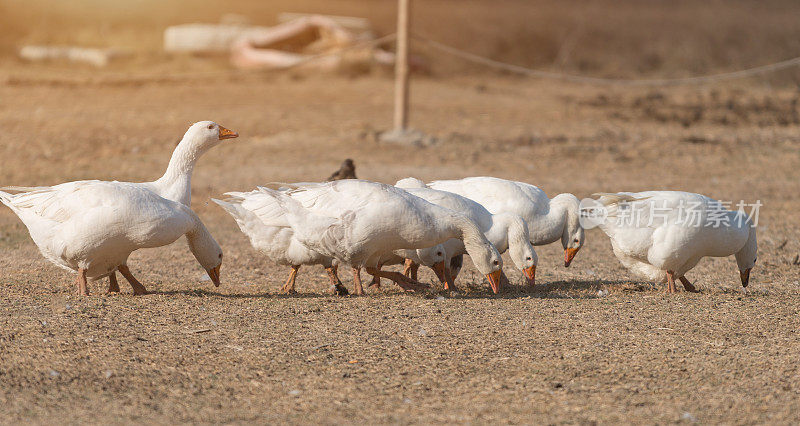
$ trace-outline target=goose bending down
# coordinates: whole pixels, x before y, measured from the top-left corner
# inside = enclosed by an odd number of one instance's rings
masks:
[[[230,196],[225,200],[212,199],[234,218],[241,231],[248,237],[253,248],[260,252],[276,263],[292,266],[288,279],[280,291],[287,294],[296,293],[295,288],[296,277],[302,265],[320,265],[325,268],[335,294],[344,295],[349,293],[341,283],[337,274],[337,269],[333,263],[333,258],[310,249],[297,240],[294,232],[285,216],[285,210],[276,199],[258,190],[247,192],[229,192],[224,195]]]
[[[65,269],[77,272],[76,293],[88,296],[87,279],[94,280],[108,276],[118,269],[130,282],[136,295],[147,291],[131,274],[125,265],[129,254],[138,249],[157,247],[169,244],[185,234],[191,251],[216,286],[220,285],[219,276],[222,259],[222,250],[193,211],[185,205],[166,199],[139,185],[130,183],[95,181],[79,181],[13,194],[0,191],[0,201],[7,206],[22,220],[40,251],[51,262]]]
[[[201,155],[224,140],[238,137],[238,133],[228,129],[212,121],[200,121],[190,126],[174,150],[167,168],[162,177],[155,181],[151,182],[130,183],[130,185],[137,186],[148,190],[165,199],[180,203],[188,207],[191,200],[191,179],[194,166]],[[126,264],[119,264],[119,270],[130,283],[134,290],[134,294],[145,294],[146,290],[132,275]],[[108,293],[120,292],[115,272],[108,274],[109,280]],[[34,191],[43,190],[55,187],[11,187],[10,189],[22,191]],[[79,185],[82,181],[72,183]]]
[[[502,260],[496,249],[486,238],[476,224],[463,215],[432,204],[401,189],[388,185],[361,180],[350,179],[318,184],[294,185],[295,189],[285,192],[262,188],[264,192],[273,196],[286,207],[287,217],[299,241],[311,249],[356,268],[364,267],[367,273],[376,277],[390,279],[408,291],[426,286],[399,273],[379,270],[380,261],[395,250],[432,247],[453,238],[461,238],[477,269],[486,276],[492,287],[496,291],[502,267]]]
[[[491,243],[502,253],[508,250],[511,258],[515,265],[522,271],[531,287],[535,281],[535,273],[538,257],[530,242],[526,223],[520,216],[512,213],[493,214],[480,204],[467,198],[451,192],[442,191],[429,188],[420,180],[413,178],[406,178],[397,182],[395,186],[404,189],[410,193],[436,205],[458,212],[475,222]],[[449,257],[446,262],[448,266],[452,258],[466,253],[463,242],[455,238],[444,243],[445,249]],[[455,288],[454,282],[457,271],[453,274],[449,274],[445,285],[447,289]]]
[[[537,187],[526,183],[491,177],[470,177],[458,180],[439,180],[428,184],[429,188],[455,193],[475,201],[482,205],[492,214],[511,213],[521,216],[527,224],[531,242],[534,246],[550,244],[560,239],[564,250],[564,263],[567,268],[584,243],[584,231],[579,222],[580,215],[578,198],[572,194],[564,193],[549,199],[543,191]]]
[[[324,267],[329,277],[334,294],[345,295],[349,293],[337,276],[338,266],[333,258],[310,249],[298,240],[288,221],[284,207],[273,197],[258,189],[248,192],[229,192],[224,194],[230,197],[224,200],[212,199],[234,218],[241,231],[248,237],[253,248],[265,255],[274,262],[291,267],[289,277],[280,291],[287,294],[295,294],[295,281],[301,265],[320,265]],[[435,254],[424,257],[426,264],[440,263],[443,269],[444,257],[440,251],[438,258]],[[354,270],[355,294],[363,294],[359,270]],[[390,264],[394,259],[390,258],[383,261]]]
[[[687,291],[696,292],[695,287],[684,276],[704,257],[724,257],[735,254],[743,287],[747,287],[751,270],[756,262],[757,252],[756,229],[743,211],[732,211],[725,209],[719,201],[694,193],[666,191],[650,191],[635,193],[596,193],[608,217],[598,226],[609,236],[615,254],[622,264],[634,273],[657,283],[667,282],[667,292],[676,292],[675,280],[679,279]]]

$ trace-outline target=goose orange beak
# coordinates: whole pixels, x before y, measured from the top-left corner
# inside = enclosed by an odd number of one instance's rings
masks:
[[[579,250],[579,248],[566,248],[564,251],[564,265],[565,267],[569,267],[572,261]]]
[[[220,278],[220,271],[221,265],[219,265],[207,271],[207,273],[210,278],[216,287],[218,287],[221,285]]]
[[[444,284],[447,283],[447,278],[449,274],[447,274],[445,263],[444,261],[440,261],[432,266],[432,268],[440,282]]]
[[[237,138],[239,136],[237,132],[233,131],[222,126],[219,126],[219,139],[221,140],[233,138]]]
[[[744,271],[740,271],[740,276],[742,285],[745,289],[748,286],[750,273],[752,268],[749,268]]]
[[[500,269],[486,275],[486,277],[489,282],[494,293],[495,294],[499,293],[500,284],[500,280],[502,273]]]
[[[523,273],[527,280],[529,286],[534,286],[535,284],[535,276],[536,266],[534,265],[528,268],[524,269],[523,268]]]

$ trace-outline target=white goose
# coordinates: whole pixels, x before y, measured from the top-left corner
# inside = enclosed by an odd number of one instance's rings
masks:
[[[579,199],[572,194],[564,193],[556,196],[551,200],[540,188],[526,183],[491,177],[470,177],[458,180],[441,180],[432,182],[427,185],[434,189],[455,193],[475,201],[482,205],[492,214],[511,213],[521,216],[527,224],[532,245],[546,245],[561,239],[564,250],[565,267],[569,265],[584,243],[584,231],[579,222]]]
[[[521,270],[528,281],[529,286],[535,283],[535,273],[538,257],[530,242],[526,223],[520,216],[512,213],[493,214],[480,204],[467,198],[454,193],[428,188],[421,180],[414,178],[405,178],[397,182],[395,186],[402,188],[412,194],[432,203],[460,213],[475,222],[488,239],[498,250],[501,254],[508,250],[511,258],[515,265]],[[449,266],[451,258],[466,254],[463,242],[457,239],[445,241],[444,247],[449,257],[445,263]],[[453,287],[457,271],[452,271],[456,273],[447,275],[446,288]]]
[[[333,258],[321,254],[308,248],[297,239],[288,221],[285,217],[285,210],[274,198],[258,190],[247,192],[231,192],[225,193],[230,197],[225,200],[212,199],[234,218],[241,231],[247,236],[251,243],[252,247],[278,264],[292,266],[288,279],[280,291],[289,294],[295,293],[295,283],[298,271],[302,265],[320,265],[324,267],[336,294],[344,295],[348,293],[346,288],[342,285],[337,275],[337,269],[333,264]]]
[[[163,198],[189,206],[191,199],[191,176],[196,162],[203,153],[217,145],[223,140],[238,137],[237,133],[211,121],[200,121],[190,126],[174,150],[168,166],[163,176],[157,180],[152,182],[130,183],[130,185],[137,186],[151,191]],[[134,278],[126,264],[119,264],[119,270],[131,284],[135,294],[142,294],[147,293],[143,286]],[[108,293],[120,291],[114,271],[108,275],[109,279]],[[16,191],[36,191],[45,190],[56,187],[9,187],[8,189]],[[83,182],[98,182],[96,181],[79,181],[72,183],[77,184]]]
[[[281,291],[287,294],[295,294],[295,283],[298,272],[302,265],[322,265],[328,274],[334,294],[345,295],[349,292],[341,283],[337,275],[338,263],[332,257],[323,255],[307,247],[297,239],[288,221],[284,207],[273,197],[260,190],[247,192],[229,192],[224,195],[230,196],[225,200],[212,199],[235,219],[240,229],[249,239],[253,248],[277,263],[292,267],[289,276]],[[438,263],[443,271],[444,264],[443,247],[438,255],[426,253],[421,261],[428,265]],[[360,277],[360,270],[354,270],[355,294],[363,294],[363,288]],[[381,262],[383,264],[394,264],[395,259],[403,260],[394,254]],[[415,254],[415,258],[421,258]]]
[[[45,187],[18,194],[11,194],[0,191],[0,202],[6,205],[22,220],[41,253],[54,264],[68,270],[77,271],[76,293],[88,296],[87,279],[94,280],[111,275],[118,269],[130,282],[136,294],[143,294],[147,291],[130,273],[125,265],[129,254],[138,249],[168,245],[183,235],[187,236],[190,250],[215,284],[219,286],[219,273],[223,252],[198,217],[185,205],[163,198],[139,185],[130,183],[95,181],[80,181]]]
[[[435,205],[393,186],[372,182],[351,179],[318,184],[296,185],[296,189],[287,193],[263,188],[264,192],[273,196],[286,207],[288,219],[299,241],[314,250],[357,268],[363,266],[370,275],[391,280],[407,290],[422,288],[424,285],[399,273],[379,270],[380,260],[395,250],[431,247],[453,238],[462,239],[477,269],[485,275],[496,293],[503,261],[496,249],[485,237],[476,224],[463,215]]]
[[[723,257],[735,254],[743,287],[747,287],[751,270],[756,261],[757,253],[756,229],[743,211],[731,211],[723,208],[720,202],[700,194],[668,191],[649,191],[636,193],[595,194],[605,209],[607,217],[599,226],[610,238],[614,253],[623,265],[636,274],[658,283],[667,282],[667,292],[676,292],[675,280],[679,278],[687,292],[697,290],[683,275],[695,266],[704,256]]]

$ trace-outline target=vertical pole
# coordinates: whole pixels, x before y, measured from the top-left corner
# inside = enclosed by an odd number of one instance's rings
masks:
[[[395,100],[394,122],[395,130],[399,135],[406,131],[408,123],[409,76],[408,61],[408,37],[410,0],[398,0],[397,43],[396,65]]]

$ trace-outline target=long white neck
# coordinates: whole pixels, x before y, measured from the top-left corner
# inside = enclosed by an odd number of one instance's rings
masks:
[[[191,200],[191,179],[193,170],[196,162],[203,153],[192,140],[185,136],[178,145],[173,153],[168,166],[163,176],[153,183],[159,195],[170,200],[181,203],[188,206]]]
[[[509,245],[509,229],[512,225],[512,220],[513,215],[507,214],[496,214],[492,216],[492,227],[487,231],[485,233],[486,238],[494,245],[501,254],[507,250]]]
[[[461,214],[454,214],[449,216],[445,223],[445,228],[444,230],[449,238],[456,238],[463,241],[465,247],[468,253],[489,242],[486,237],[481,231],[476,224]]]
[[[528,222],[528,229],[531,241],[535,245],[546,245],[561,239],[567,222],[567,208],[561,203],[554,203],[555,199],[550,201],[550,208],[547,214],[542,216],[537,216]]]

